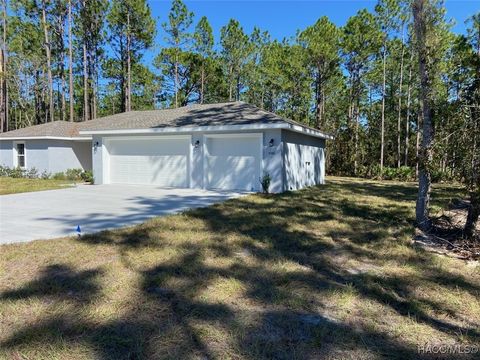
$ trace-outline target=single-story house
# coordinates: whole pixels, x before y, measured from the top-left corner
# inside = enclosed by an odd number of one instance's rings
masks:
[[[333,137],[321,131],[281,117],[243,102],[230,102],[217,104],[195,105],[173,109],[127,112],[79,123],[59,121],[33,126],[0,134],[0,165],[11,167],[35,168],[40,172],[56,173],[71,168],[93,170],[95,184],[109,184],[113,183],[158,185],[166,187],[257,191],[261,190],[260,178],[267,173],[271,178],[270,192],[300,189],[307,186],[324,183],[325,173],[325,141]]]

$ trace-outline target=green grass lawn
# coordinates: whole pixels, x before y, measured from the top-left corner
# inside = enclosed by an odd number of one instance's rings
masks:
[[[27,192],[32,192],[37,191],[57,189],[64,188],[71,185],[73,181],[63,180],[41,179],[12,178],[4,177],[0,177],[0,195]]]
[[[478,265],[428,252],[412,244],[416,185],[330,177],[328,185],[272,196],[253,195],[228,201],[222,204],[177,215],[154,219],[138,226],[89,236],[2,246],[0,261],[0,358],[11,359],[407,359],[422,358],[416,347],[425,344],[480,344],[480,271]],[[436,207],[445,206],[451,198],[464,196],[459,188],[442,185],[434,187],[433,200]]]

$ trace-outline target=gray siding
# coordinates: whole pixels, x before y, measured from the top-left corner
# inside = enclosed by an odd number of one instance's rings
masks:
[[[63,140],[45,139],[32,139],[30,140],[18,140],[25,143],[26,169],[36,168],[40,173],[45,172],[52,173],[61,172],[73,168],[77,169],[92,170],[91,142],[87,141],[83,142]],[[16,141],[9,141],[2,140],[0,143],[0,164],[9,167],[13,167],[13,147]]]
[[[53,173],[49,166],[50,163],[49,148],[54,142],[56,140],[25,140],[25,147],[26,165],[27,169],[36,168],[40,173],[45,171],[48,172]]]
[[[305,187],[324,183],[325,179],[325,140],[293,132],[286,130],[282,130],[283,153],[284,165],[284,190],[297,190]]]
[[[3,140],[1,141],[0,142],[0,165],[8,167],[13,167],[13,141],[7,140]]]
[[[77,169],[92,170],[92,165],[91,146],[90,142],[66,141],[57,140],[49,142],[48,151],[49,171],[53,173],[60,172],[73,168]]]

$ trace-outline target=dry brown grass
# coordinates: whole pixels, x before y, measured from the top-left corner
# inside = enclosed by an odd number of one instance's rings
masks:
[[[415,189],[413,184],[366,181],[332,177],[327,185],[292,193],[269,196],[254,195],[228,201],[222,204],[177,215],[154,219],[139,226],[87,236],[4,246],[0,248],[0,358],[12,359],[260,359],[339,359],[420,358],[416,346],[426,343],[478,344],[480,332],[480,273],[477,265],[427,252],[412,245]],[[437,206],[444,206],[450,198],[461,196],[460,189],[444,185],[435,188],[434,199]]]

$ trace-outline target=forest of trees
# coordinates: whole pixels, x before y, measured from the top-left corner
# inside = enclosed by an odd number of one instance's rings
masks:
[[[181,0],[173,0],[170,11],[159,28],[146,0],[9,0],[1,0],[2,41],[0,65],[0,132],[55,120],[82,121],[125,111],[185,106],[194,103],[209,103],[240,100],[331,133],[336,137],[328,146],[328,173],[369,177],[387,177],[389,173],[421,178],[427,168],[428,180],[461,180],[470,191],[472,202],[479,203],[480,77],[480,12],[466,20],[466,34],[455,34],[441,0],[379,0],[373,13],[362,9],[340,28],[323,15],[314,24],[281,41],[272,40],[268,32],[256,27],[248,34],[237,20],[232,19],[220,29],[220,39],[215,39],[207,17],[197,19]],[[161,32],[165,46],[158,50],[151,64],[142,58],[146,50],[154,48],[157,31]]]

